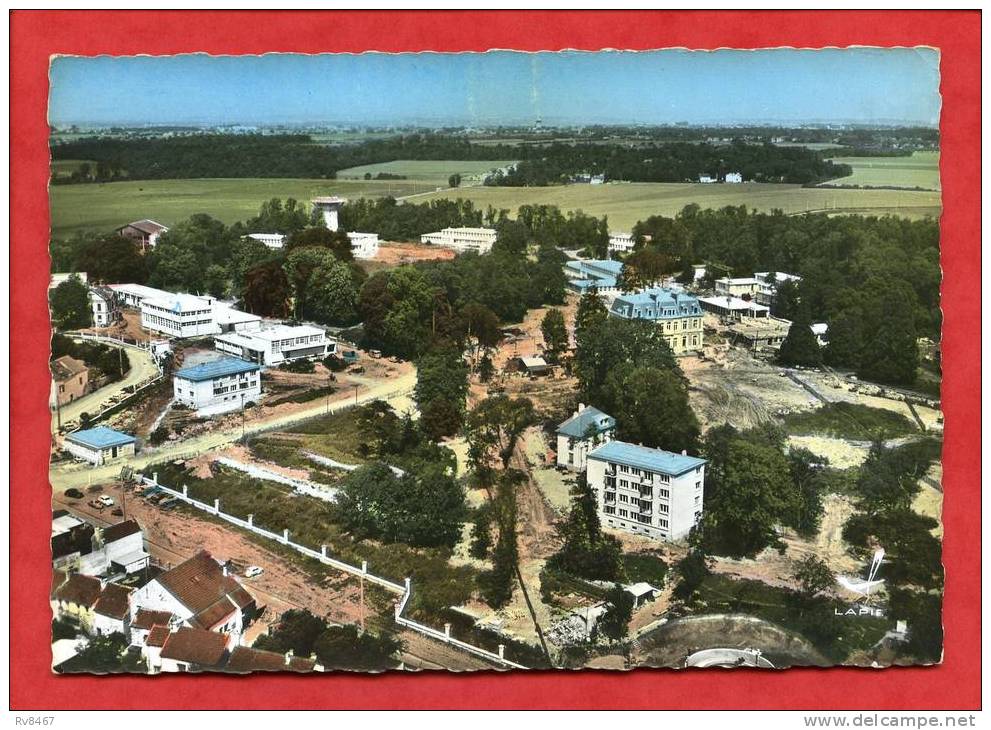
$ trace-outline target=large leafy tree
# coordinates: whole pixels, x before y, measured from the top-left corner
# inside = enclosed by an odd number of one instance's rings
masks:
[[[871,323],[870,337],[865,337],[858,370],[859,377],[885,383],[909,385],[915,382],[919,360],[914,305],[915,297],[907,283],[875,282],[874,296],[868,299],[864,312],[865,320]]]
[[[612,641],[619,641],[627,636],[629,624],[632,617],[634,601],[632,595],[626,591],[622,585],[615,583],[606,596],[608,610],[599,620],[596,629]]]
[[[335,261],[321,264],[312,272],[307,283],[301,313],[305,317],[324,324],[348,325],[354,323],[357,317],[356,304],[358,293],[351,268],[346,264]]]
[[[278,261],[270,261],[256,266],[245,272],[242,299],[243,305],[249,312],[267,317],[281,318],[288,315],[291,292],[290,283],[283,267]]]
[[[345,231],[341,230],[332,231],[322,226],[313,226],[299,231],[291,235],[286,243],[286,249],[290,251],[310,247],[322,248],[331,252],[335,258],[341,261],[352,261],[353,257],[350,242]]]
[[[72,270],[88,272],[90,282],[115,283],[146,283],[148,276],[148,261],[140,253],[136,244],[131,240],[115,234],[87,239],[79,245]]]
[[[568,335],[563,314],[557,309],[548,309],[541,323],[541,330],[545,345],[545,350],[551,362],[555,363],[559,361],[560,357],[568,349]]]
[[[417,362],[417,382],[414,394],[418,409],[428,419],[423,425],[430,438],[437,439],[457,433],[463,423],[468,385],[468,367],[458,350],[452,347],[436,347],[427,351]]]
[[[68,330],[84,328],[89,326],[91,322],[91,313],[88,290],[79,277],[74,275],[62,282],[50,292],[49,297],[52,321],[57,330]]]
[[[616,538],[602,533],[595,496],[588,484],[583,471],[571,491],[571,504],[568,515],[557,529],[562,541],[562,548],[549,560],[552,565],[567,572],[589,580],[615,581],[623,579],[622,552],[621,546]]]
[[[477,472],[481,472],[497,458],[503,469],[507,468],[518,441],[526,428],[536,423],[536,415],[532,402],[526,398],[511,398],[505,395],[498,395],[487,398],[472,409],[466,421],[466,432],[469,445],[469,458]]]
[[[287,198],[284,203],[280,198],[273,198],[261,205],[258,215],[250,219],[245,223],[245,227],[250,233],[295,234],[306,227],[309,219],[305,207],[293,198]]]
[[[823,497],[825,486],[822,473],[829,462],[824,458],[818,457],[807,449],[799,448],[791,448],[787,455],[791,479],[797,489],[798,495],[795,514],[789,521],[800,534],[807,537],[813,536],[818,530],[824,512]]]
[[[698,449],[700,432],[699,423],[690,405],[685,380],[679,371],[649,366],[638,366],[627,362],[608,374],[602,392],[603,408],[617,419],[618,437],[626,441],[675,452],[686,450],[694,452]]]
[[[811,329],[811,323],[806,311],[802,311],[796,319],[792,322],[787,335],[780,347],[778,354],[778,362],[783,365],[816,367],[822,363],[822,354],[815,336]]]

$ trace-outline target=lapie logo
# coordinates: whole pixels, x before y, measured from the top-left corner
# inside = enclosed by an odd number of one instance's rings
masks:
[[[881,617],[885,615],[883,609],[870,605],[873,595],[884,583],[884,579],[877,579],[877,575],[883,562],[885,552],[883,548],[879,548],[875,553],[866,579],[838,576],[837,581],[843,588],[862,597],[863,601],[852,605],[844,610],[834,607],[834,616],[862,616]]]

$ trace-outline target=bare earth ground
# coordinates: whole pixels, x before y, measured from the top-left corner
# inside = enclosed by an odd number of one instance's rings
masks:
[[[423,261],[439,260],[443,261],[455,259],[456,254],[454,250],[442,247],[425,244],[405,242],[382,242],[374,261],[379,264],[384,264],[388,266],[395,266]]]

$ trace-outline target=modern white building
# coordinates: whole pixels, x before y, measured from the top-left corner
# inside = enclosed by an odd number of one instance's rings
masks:
[[[568,261],[564,266],[564,271],[568,281],[568,288],[582,295],[594,287],[599,294],[607,295],[618,294],[621,290],[618,282],[623,266],[622,262],[609,259],[604,260],[576,260]]]
[[[288,361],[304,358],[322,358],[336,351],[336,340],[327,337],[325,331],[319,328],[310,326],[289,326],[280,324],[263,326],[259,328],[223,334],[214,337],[215,348],[219,351],[259,365],[272,366]]]
[[[63,450],[75,457],[97,466],[118,458],[135,454],[136,442],[135,437],[103,426],[99,426],[91,429],[77,431],[66,436],[63,442]]]
[[[587,458],[587,480],[594,493],[603,525],[661,540],[670,541],[683,539],[703,516],[703,489],[706,460],[694,457],[617,441],[610,441],[592,451]]]
[[[246,235],[246,238],[259,242],[272,249],[282,249],[285,244],[286,236],[283,234],[259,233],[254,233]]]
[[[615,419],[592,406],[580,404],[571,418],[560,424],[557,430],[557,464],[566,468],[581,471],[586,468],[586,460],[588,453],[600,445],[613,439],[615,435],[616,423]]]
[[[228,357],[181,369],[175,373],[173,380],[175,401],[195,410],[201,416],[215,415],[241,409],[248,404],[257,402],[261,395],[260,365],[232,357]]]
[[[728,172],[725,176],[725,182],[731,184],[739,184],[743,182],[743,177],[741,173],[737,172]]]
[[[770,311],[768,307],[754,302],[731,296],[714,296],[712,297],[700,297],[699,302],[703,310],[718,316],[738,320],[745,318],[766,318],[770,316]]]
[[[373,258],[378,254],[380,240],[377,233],[349,232],[346,234],[350,242],[352,254],[355,259],[360,259],[364,260]]]
[[[421,235],[421,242],[453,249],[461,253],[472,251],[482,254],[489,252],[494,244],[497,234],[495,229],[480,227],[450,227],[437,232]]]
[[[108,286],[115,294],[119,303],[124,306],[131,308],[139,309],[142,302],[146,299],[159,299],[166,298],[172,294],[163,290],[138,284],[112,284]]]
[[[781,272],[757,272],[751,277],[744,277],[736,278],[724,277],[715,281],[715,290],[717,294],[725,296],[740,297],[749,296],[761,304],[766,305],[772,304],[779,285],[786,281],[797,283],[801,281],[801,277]]]
[[[759,288],[757,294],[757,299],[759,303],[769,305],[773,303],[779,286],[784,282],[789,281],[797,284],[803,280],[800,276],[790,274],[782,272],[756,272],[753,277],[759,281]]]
[[[611,232],[609,236],[608,251],[628,252],[633,250],[635,242],[632,233],[622,232],[613,233]]]
[[[177,338],[186,338],[213,335],[220,331],[214,317],[214,299],[181,293],[169,294],[165,297],[143,299],[140,304],[141,324],[143,328]]]

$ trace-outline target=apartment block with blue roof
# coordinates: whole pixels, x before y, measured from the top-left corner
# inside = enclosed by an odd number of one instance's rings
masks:
[[[703,344],[703,311],[697,298],[685,292],[669,288],[653,287],[635,293],[621,294],[614,300],[610,308],[610,316],[626,319],[640,319],[655,322],[662,331],[668,343],[675,355],[683,355],[701,351]]]
[[[260,365],[233,357],[226,357],[177,370],[173,379],[175,401],[197,411],[197,415],[210,416],[241,409],[249,404],[259,402],[261,395]]]
[[[599,446],[587,455],[587,480],[596,497],[600,518],[604,526],[623,530],[658,540],[675,541],[684,539],[703,515],[703,490],[706,461],[700,458],[614,440]]]

